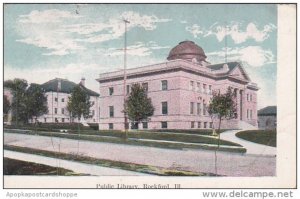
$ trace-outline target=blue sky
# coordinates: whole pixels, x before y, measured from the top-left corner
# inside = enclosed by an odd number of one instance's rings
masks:
[[[123,54],[121,50],[124,44],[124,25],[121,19],[126,18],[131,22],[128,26],[127,38],[128,44],[128,68],[146,65],[165,61],[171,48],[184,40],[192,40],[204,49],[209,61],[213,63],[220,63],[225,61],[225,37],[227,41],[227,61],[241,61],[251,79],[261,88],[258,93],[258,108],[270,105],[276,105],[277,39],[277,6],[270,4],[246,5],[230,4],[143,4],[5,4],[4,12],[4,80],[17,77],[27,79],[29,83],[42,83],[56,77],[66,78],[75,82],[79,82],[82,76],[86,78],[86,86],[96,91],[100,87],[95,80],[100,73],[121,69],[123,65]]]

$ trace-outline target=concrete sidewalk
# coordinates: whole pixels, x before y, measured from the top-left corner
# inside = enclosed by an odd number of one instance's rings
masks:
[[[119,169],[104,167],[88,164],[71,161],[58,159],[54,158],[46,157],[38,155],[23,153],[12,151],[4,150],[4,157],[25,161],[37,163],[46,165],[54,167],[61,167],[66,169],[71,170],[77,173],[87,174],[91,175],[102,176],[143,176],[147,175],[147,174],[136,172]]]
[[[137,146],[109,143],[85,141],[80,141],[69,139],[30,135],[9,133],[4,133],[4,144],[38,149],[52,151],[58,151],[59,145],[60,143],[60,151],[63,153],[71,153],[76,154],[79,150],[79,154],[96,158],[112,160],[140,164],[157,166],[171,169],[181,169],[196,172],[211,173],[215,173],[215,152],[207,150],[180,150],[156,148],[152,147]],[[276,157],[252,155],[247,155],[225,152],[217,152],[217,174],[228,176],[276,176]]]
[[[276,156],[276,147],[272,147],[248,141],[237,137],[238,136],[234,135],[242,130],[229,130],[231,131],[227,131],[220,134],[220,137],[221,139],[237,143],[243,146],[243,147],[247,149],[247,150],[246,154],[259,155],[263,155]]]

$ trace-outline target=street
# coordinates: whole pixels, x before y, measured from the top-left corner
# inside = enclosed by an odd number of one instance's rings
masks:
[[[88,156],[101,159],[107,159],[117,161],[140,164],[156,166],[172,169],[177,169],[175,168],[196,172],[215,173],[215,152],[206,150],[193,150],[189,149],[183,150],[164,149],[160,148],[125,145],[119,144],[85,141],[79,140],[81,141],[61,138],[54,138],[49,137],[29,135],[9,133],[4,133],[4,144],[9,145],[32,148],[50,151],[54,151],[58,152],[59,148],[61,153],[75,153],[79,152],[80,155]],[[217,152],[217,174],[227,176],[243,176],[247,177],[254,176],[276,176],[276,156],[250,155],[240,154],[225,152]]]

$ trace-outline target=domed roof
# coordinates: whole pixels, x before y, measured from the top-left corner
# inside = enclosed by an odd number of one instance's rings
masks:
[[[196,44],[192,41],[182,41],[170,51],[169,56],[166,58],[169,60],[182,59],[190,61],[192,61],[196,60],[197,62],[204,61],[205,61],[206,57],[206,56],[202,48]]]

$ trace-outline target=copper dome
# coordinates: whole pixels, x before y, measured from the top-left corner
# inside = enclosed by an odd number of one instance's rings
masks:
[[[202,48],[197,45],[192,41],[182,41],[170,51],[168,58],[167,56],[167,60],[169,60],[182,59],[190,61],[197,60],[198,62],[205,61],[206,57],[206,56]]]

